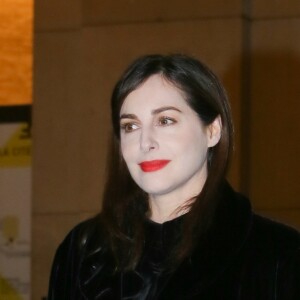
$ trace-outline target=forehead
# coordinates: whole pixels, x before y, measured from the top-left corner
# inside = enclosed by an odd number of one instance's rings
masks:
[[[135,90],[130,93],[125,99],[121,108],[120,114],[127,112],[132,112],[142,110],[152,109],[156,109],[162,106],[174,106],[180,109],[190,109],[184,97],[183,92],[159,75],[153,75],[148,79],[140,86]]]

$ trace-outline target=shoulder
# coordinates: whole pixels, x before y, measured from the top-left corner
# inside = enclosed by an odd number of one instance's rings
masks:
[[[101,213],[91,218],[86,220],[76,225],[66,236],[58,247],[56,251],[54,260],[53,267],[57,266],[61,268],[63,265],[74,267],[73,262],[77,262],[78,267],[79,263],[92,253],[96,253],[100,252],[103,253],[106,248],[107,251],[107,245],[105,235],[105,231],[102,224],[101,219]]]
[[[226,220],[234,220],[233,224],[230,231],[241,231],[241,228],[245,228],[243,233],[248,241],[253,243],[254,247],[267,248],[265,249],[275,248],[279,251],[288,251],[298,249],[300,248],[300,232],[289,226],[262,216],[254,212],[253,212],[250,201],[243,195],[234,191],[229,187],[227,186],[225,190],[226,208],[221,212],[227,211],[227,216]]]
[[[271,251],[274,254],[287,253],[295,251],[299,251],[300,245],[300,233],[294,228],[267,218],[253,212],[250,202],[246,197],[241,194],[236,192],[228,185],[224,185],[223,196],[223,201],[221,201],[220,206],[219,213],[217,217],[217,225],[228,238],[231,242],[233,240],[237,242],[238,247],[242,245],[246,245],[246,248],[267,253]],[[231,238],[233,233],[234,233],[235,239]]]
[[[66,236],[58,247],[56,251],[54,260],[53,267],[61,268],[65,265],[72,266],[74,265],[69,261],[78,261],[90,248],[90,250],[96,247],[98,247],[104,243],[103,232],[103,228],[102,230],[100,215],[98,215],[76,225]]]
[[[75,251],[80,251],[95,238],[99,241],[103,235],[103,230],[101,224],[101,215],[96,215],[95,217],[91,218],[80,223],[75,226],[66,236],[60,245],[58,249],[59,250],[66,248],[71,248]]]
[[[291,227],[281,223],[277,222],[256,214],[253,214],[252,223],[252,234],[256,241],[259,241],[266,245],[270,245],[267,247],[274,247],[280,252],[286,252],[300,250],[300,233],[295,229]]]
[[[95,217],[87,220],[77,225],[69,232],[56,251],[54,259],[50,278],[48,298],[52,300],[57,299],[69,299],[78,293],[78,284],[80,269],[82,269],[83,262],[90,253],[99,253],[103,248],[103,231],[101,227],[100,216],[98,215]]]
[[[273,280],[272,286],[276,287],[274,293],[276,293],[278,299],[299,299],[300,291],[299,287],[300,273],[300,233],[295,229],[283,224],[255,214],[254,213],[253,218],[252,232],[250,236],[251,247],[253,256],[251,257],[252,268],[255,268],[255,262],[259,262],[260,269],[256,270],[259,277],[262,277],[267,287],[267,278],[271,277]]]
[[[286,225],[255,214],[253,214],[252,225],[247,244],[251,259],[252,262],[258,262],[258,265],[263,266],[271,272],[271,270],[277,270],[271,273],[277,274],[277,277],[280,282],[286,282],[288,277],[290,282],[299,280],[300,272],[300,233],[295,229]],[[286,276],[286,279],[282,278]]]

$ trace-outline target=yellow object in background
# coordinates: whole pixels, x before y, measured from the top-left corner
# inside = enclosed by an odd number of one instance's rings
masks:
[[[21,296],[18,293],[0,274],[0,299],[3,300],[22,300]]]
[[[18,128],[11,136],[4,145],[0,145],[0,167],[23,167],[31,165],[31,140],[28,127],[28,124],[24,123],[18,127]]]

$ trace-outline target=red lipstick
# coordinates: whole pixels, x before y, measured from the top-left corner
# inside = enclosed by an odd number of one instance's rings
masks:
[[[147,172],[153,172],[161,169],[167,165],[170,161],[171,160],[154,160],[150,161],[146,161],[139,163],[140,168],[141,166],[142,171]]]

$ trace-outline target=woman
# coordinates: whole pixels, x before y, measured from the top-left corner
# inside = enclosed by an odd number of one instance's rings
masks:
[[[114,89],[111,103],[114,134],[111,146],[108,177],[103,200],[103,209],[100,215],[75,227],[62,243],[56,253],[50,282],[49,299],[202,299],[206,300],[223,299],[253,299],[293,300],[300,299],[299,285],[300,281],[300,240],[299,233],[285,226],[263,218],[252,213],[249,201],[234,191],[224,179],[232,144],[232,125],[229,105],[223,88],[214,74],[205,66],[195,59],[182,55],[148,55],[140,58],[131,65],[123,75]]]

